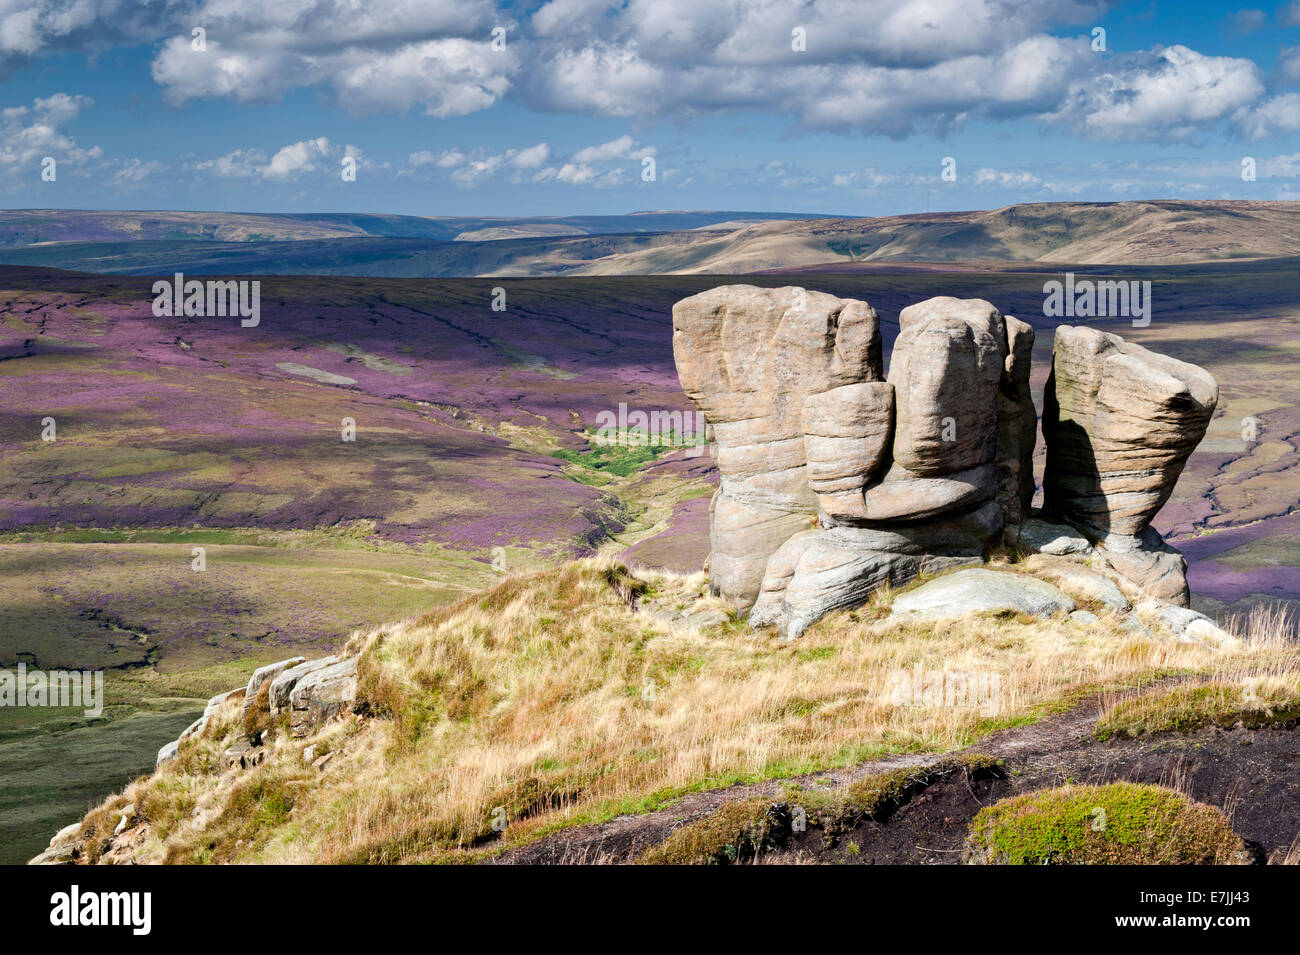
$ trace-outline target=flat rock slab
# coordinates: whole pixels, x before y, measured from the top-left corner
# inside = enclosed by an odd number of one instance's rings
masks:
[[[1045,578],[1075,596],[1085,600],[1095,600],[1107,609],[1123,613],[1129,610],[1131,605],[1117,584],[1103,573],[1087,567],[1068,557],[1060,557],[1044,554],[1034,554],[1020,564],[1026,571]]]
[[[1072,611],[1077,608],[1074,600],[1053,585],[1030,576],[981,568],[969,568],[935,579],[897,597],[892,604],[891,618],[903,618],[907,620],[956,618],[971,612],[1020,612],[1044,618],[1060,611]]]
[[[1021,525],[1019,536],[1019,543],[1023,548],[1039,553],[1060,556],[1091,553],[1093,548],[1089,541],[1075,529],[1066,525],[1051,522],[1036,518],[1030,518]]]

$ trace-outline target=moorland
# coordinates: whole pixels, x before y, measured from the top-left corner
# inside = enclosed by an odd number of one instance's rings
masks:
[[[152,315],[149,273],[164,274],[203,258],[208,275],[227,235],[171,239],[117,275],[49,269],[49,259],[87,269],[84,231],[65,241],[8,249],[6,261],[40,261],[0,273],[0,666],[104,667],[110,707],[97,721],[64,711],[0,712],[0,842],[8,862],[25,859],[99,798],[152,766],[154,752],[188,723],[209,695],[241,683],[259,662],[334,649],[352,632],[419,615],[519,573],[594,554],[684,573],[698,571],[708,550],[708,500],[716,480],[709,459],[673,449],[603,448],[593,441],[598,414],[619,408],[688,410],[673,365],[670,312],[673,301],[735,278],[728,274],[457,278],[262,275],[262,323],[246,329],[233,319]],[[896,257],[859,247],[792,269],[785,243],[813,241],[815,223],[781,222],[673,236],[679,251],[724,233],[732,251],[720,273],[749,271],[743,282],[801,286],[868,301],[879,311],[887,351],[902,307],[936,294],[984,298],[1036,327],[1034,398],[1040,407],[1056,319],[1043,317],[1043,285],[1064,273],[1152,281],[1153,321],[1142,328],[1121,317],[1088,323],[1208,369],[1221,385],[1216,418],[1154,526],[1188,556],[1194,608],[1221,619],[1266,605],[1300,606],[1297,491],[1300,259],[1276,256],[1296,244],[1284,230],[1263,228],[1221,217],[1212,234],[1161,217],[1205,215],[1184,207],[1131,227],[1128,238],[1154,250],[1162,228],[1185,243],[1176,256],[1120,266],[1087,264],[1092,260],[1140,262],[1141,256],[1086,246],[1087,234],[1037,251],[1005,242],[985,256],[937,235]],[[666,242],[648,233],[639,237],[571,236],[496,240],[497,254],[520,242],[576,242]],[[429,242],[428,237],[308,235],[287,242]],[[772,258],[751,255],[756,234],[783,236]],[[899,228],[881,220],[847,220],[857,236]],[[237,240],[248,254],[264,255],[262,232]],[[45,418],[56,421],[56,440],[41,439]],[[343,440],[346,419],[354,422],[356,441]],[[467,250],[492,240],[445,242]],[[716,261],[696,256],[690,271]]]

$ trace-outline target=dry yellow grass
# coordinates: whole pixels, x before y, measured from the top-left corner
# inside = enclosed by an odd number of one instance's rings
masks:
[[[707,603],[705,576],[647,575],[642,583],[609,561],[583,561],[524,578],[413,620],[353,636],[346,652],[359,654],[360,694],[370,713],[328,727],[312,740],[280,739],[265,764],[236,774],[216,772],[214,760],[239,730],[233,716],[217,722],[204,739],[183,747],[181,758],[109,802],[100,815],[131,800],[149,808],[152,831],[138,853],[140,861],[387,862],[468,860],[566,826],[659,806],[680,792],[852,764],[885,752],[954,750],[995,729],[1041,715],[1085,690],[1137,685],[1176,671],[1232,680],[1254,671],[1282,672],[1298,659],[1292,621],[1260,614],[1239,631],[1244,645],[1227,650],[1125,633],[1113,617],[1085,629],[1065,621],[986,616],[898,627],[884,622],[878,608],[832,615],[792,643],[732,623],[699,632],[631,608],[651,596],[658,607]],[[975,705],[948,705],[922,685],[935,673],[986,689]],[[308,743],[334,751],[323,771],[310,768],[301,754]],[[919,676],[915,695],[898,692]]]

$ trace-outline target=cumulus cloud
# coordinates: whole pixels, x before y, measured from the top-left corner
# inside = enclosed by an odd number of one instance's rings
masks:
[[[331,154],[332,150],[329,140],[323,136],[315,139],[302,141],[282,147],[272,158],[263,171],[264,178],[276,180],[285,180],[295,178],[302,174],[317,171],[325,158]]]
[[[902,138],[919,131],[941,134],[974,118],[1039,118],[1095,139],[1190,139],[1224,123],[1265,94],[1261,70],[1249,59],[1205,55],[1183,46],[1101,56],[1091,48],[1090,30],[1108,4],[1066,0],[810,0],[798,5],[776,0],[630,0],[617,6],[596,0],[548,0],[527,21],[534,39],[518,94],[548,109],[631,117],[695,114],[734,109],[773,111],[793,116],[806,128],[861,132]],[[1232,21],[1244,29],[1260,27],[1260,11],[1244,10]]]
[[[6,0],[0,6],[0,68],[8,69],[35,55],[70,51],[94,53],[117,44],[129,44],[157,36],[160,23],[170,23],[172,10],[158,10],[157,5],[129,0]]]
[[[747,109],[788,116],[804,128],[903,137],[919,132],[942,134],[971,120],[1030,118],[1060,124],[1084,136],[1102,139],[1193,139],[1230,120],[1244,136],[1288,130],[1288,100],[1268,96],[1260,69],[1248,59],[1206,55],[1183,46],[1101,55],[1091,49],[1089,32],[1111,5],[1107,0],[802,0],[546,0],[530,10],[499,0],[164,0],[0,0],[0,66],[34,55],[71,50],[92,52],[119,44],[155,43],[152,76],[174,104],[215,97],[240,102],[276,101],[294,89],[322,87],[353,115],[418,111],[434,117],[461,116],[490,108],[509,95],[546,110],[649,119]],[[553,162],[549,149],[492,162],[492,156],[467,156],[454,167],[480,163],[476,180],[523,170],[549,171],[550,178],[594,182],[610,171],[592,164],[654,154],[625,136]],[[1274,88],[1300,85],[1300,54],[1284,49],[1273,74]],[[1230,15],[1227,27],[1239,33],[1261,29],[1268,17],[1253,7]],[[1277,11],[1278,24],[1300,24],[1300,0],[1291,0]],[[190,28],[203,25],[207,48],[195,50]],[[506,29],[505,45],[493,41],[496,27]]]
[[[401,174],[428,177],[432,171],[443,171],[455,185],[465,188],[475,187],[494,180],[558,184],[607,188],[630,181],[629,163],[639,165],[642,157],[655,155],[654,148],[637,145],[631,136],[623,136],[609,142],[579,149],[562,162],[548,165],[552,156],[552,145],[547,142],[496,152],[485,148],[473,149],[450,148],[438,153],[422,150],[411,153]]]
[[[91,55],[116,46],[160,45],[152,64],[152,76],[174,104],[198,98],[227,98],[242,102],[274,101],[295,88],[321,85],[333,89],[341,105],[354,113],[403,112],[416,107],[433,116],[461,115],[491,106],[505,93],[519,64],[513,44],[493,44],[492,30],[498,26],[510,30],[517,26],[492,0],[296,0],[278,3],[261,0],[3,0],[0,4],[0,70],[11,69],[36,55],[69,52]],[[203,48],[197,50],[191,31],[200,25],[205,32]]]
[[[1240,110],[1235,118],[1243,135],[1252,140],[1256,140],[1281,133],[1288,134],[1300,131],[1300,93],[1287,93],[1269,98],[1257,106]]]
[[[1103,139],[1186,139],[1198,135],[1208,125],[1235,115],[1265,92],[1261,71],[1252,60],[1204,55],[1185,47],[1177,45],[1147,54],[1135,54],[1122,61],[1118,69],[1072,83],[1064,103],[1049,115],[1053,119],[1073,127],[1076,131]]]
[[[1058,38],[1038,32],[1052,25],[1092,22],[1101,4],[1047,0],[818,0],[799,5],[773,0],[700,3],[696,0],[631,0],[617,9],[584,0],[550,0],[528,22],[536,37],[520,94],[549,108],[622,116],[647,116],[733,109],[768,109],[796,115],[807,126],[905,135],[916,128],[941,130],[975,109],[1006,115],[1038,113],[1054,105],[1072,77],[1096,61],[1086,37]]]
[[[59,128],[75,120],[82,110],[93,106],[93,100],[87,96],[56,93],[48,97],[34,99],[32,106],[17,106],[0,110],[0,165],[11,174],[20,168],[30,168],[34,177],[43,158],[50,156],[61,166],[67,162],[75,172],[86,173],[88,164],[102,157],[102,149],[97,146],[86,148],[79,145],[74,138]]]
[[[295,88],[319,85],[332,87],[341,105],[356,115],[417,109],[437,117],[462,115],[490,107],[506,92],[519,61],[510,43],[495,49],[491,30],[500,22],[491,0],[394,0],[384,3],[358,3],[345,0],[304,0],[289,4],[270,4],[257,0],[207,0],[190,6],[186,23],[203,23],[206,33],[204,50],[195,50],[188,28],[166,40],[152,64],[152,75],[175,104],[198,98],[228,98],[243,102],[274,101]]]
[[[625,168],[618,168],[601,170],[587,163],[567,162],[557,167],[546,167],[533,176],[533,181],[541,183],[550,182],[573,186],[591,186],[597,188],[610,188],[625,183],[630,178]]]
[[[510,158],[511,165],[519,169],[530,169],[540,167],[550,158],[550,147],[548,143],[542,142],[534,146],[523,149],[513,154]]]
[[[429,150],[422,150],[411,153],[408,158],[408,167],[414,169],[424,166],[432,165],[442,168],[449,168],[457,166],[466,160],[467,156],[459,150],[453,149],[436,154]]]
[[[404,174],[418,173],[428,169],[450,170],[450,179],[456,185],[467,188],[479,185],[504,173],[508,173],[513,181],[521,181],[524,172],[543,166],[550,157],[551,148],[548,142],[541,142],[525,148],[511,148],[497,154],[483,148],[467,151],[454,147],[435,154],[432,150],[422,150],[409,154]]]
[[[335,173],[340,159],[345,156],[361,159],[360,150],[351,145],[340,148],[324,136],[285,145],[269,157],[264,151],[254,148],[234,150],[220,157],[197,162],[192,167],[197,171],[223,178],[274,181],[291,181],[313,173]]]
[[[156,161],[147,161],[137,158],[130,158],[112,163],[112,179],[118,186],[127,187],[139,185],[165,170],[164,164]]]
[[[644,157],[657,155],[654,147],[638,146],[630,135],[625,135],[609,142],[584,148],[575,152],[571,158],[575,163],[586,163],[625,159],[640,159]]]
[[[1006,189],[1017,189],[1036,188],[1043,185],[1043,181],[1039,176],[1027,171],[1011,171],[985,167],[977,170],[974,176],[974,181],[977,186],[993,185]]]

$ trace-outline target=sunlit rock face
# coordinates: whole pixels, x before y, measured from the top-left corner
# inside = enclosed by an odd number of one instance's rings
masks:
[[[933,298],[904,309],[886,377],[877,315],[868,303],[796,288],[765,289],[740,285],[719,287],[678,302],[674,309],[674,352],[682,388],[707,419],[721,483],[710,510],[711,587],[758,626],[771,625],[794,637],[830,610],[861,605],[879,586],[903,584],[918,574],[983,561],[991,546],[1003,541],[1031,550],[1045,518],[1084,534],[1082,560],[1095,558],[1135,590],[1171,603],[1186,603],[1185,561],[1148,526],[1202,436],[1217,399],[1217,387],[1207,372],[1088,328],[1059,328],[1043,426],[1048,450],[1045,515],[1030,517],[1037,418],[1029,387],[1034,329],[982,299]]]

